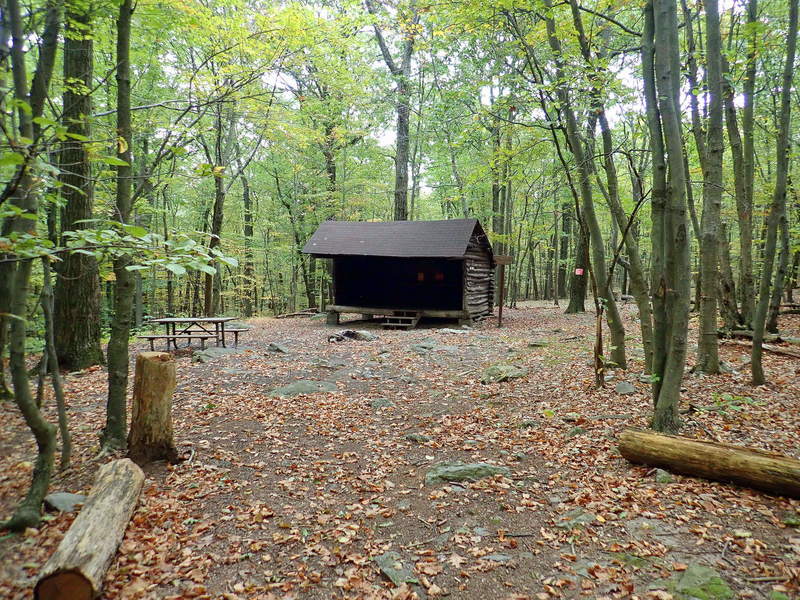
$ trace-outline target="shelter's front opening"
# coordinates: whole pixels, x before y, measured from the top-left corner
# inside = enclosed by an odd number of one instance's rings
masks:
[[[341,257],[335,259],[335,289],[336,305],[414,310],[461,310],[463,306],[463,264],[461,260],[427,258],[423,259],[375,257]]]

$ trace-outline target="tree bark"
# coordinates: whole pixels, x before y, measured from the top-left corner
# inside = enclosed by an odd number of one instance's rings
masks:
[[[42,257],[43,275],[43,286],[41,298],[41,302],[45,324],[45,345],[42,360],[49,370],[57,408],[59,434],[61,439],[61,448],[59,469],[64,470],[70,465],[72,444],[68,424],[64,392],[58,364],[58,358],[56,353],[54,337],[54,297],[51,281],[51,272],[48,257]]]
[[[701,252],[701,288],[697,367],[699,371],[710,374],[719,374],[718,339],[717,335],[718,307],[717,302],[719,283],[718,265],[719,235],[723,179],[722,165],[723,159],[722,48],[719,17],[718,0],[705,0],[706,39],[706,64],[708,87],[710,98],[708,109],[708,126],[704,156],[704,174]]]
[[[172,396],[176,386],[175,362],[169,353],[159,352],[143,352],[137,355],[134,380],[131,427],[128,437],[128,457],[141,466],[155,460],[166,460],[172,463],[176,462],[178,457],[174,443],[171,412]]]
[[[773,284],[772,289],[765,328],[770,333],[778,333],[778,318],[789,266],[790,244],[790,237],[785,207],[784,212],[781,218],[779,224],[781,244],[777,267]]]
[[[627,429],[619,437],[619,449],[624,458],[632,462],[666,468],[672,471],[722,482],[731,482],[782,496],[800,498],[800,461],[793,458],[760,450],[718,443],[657,434],[639,430]]]
[[[758,39],[760,34],[755,26],[758,20],[758,11],[757,0],[747,0],[747,20],[748,42],[745,77],[742,93],[743,101],[742,115],[743,159],[744,194],[741,202],[737,202],[737,209],[739,225],[740,255],[739,303],[744,327],[753,327],[753,317],[755,309],[755,288],[753,270],[752,248],[753,244],[752,221],[755,164],[754,133],[755,86],[756,82]]]
[[[129,459],[119,459],[103,465],[99,470],[94,484],[83,507],[55,551],[42,568],[34,592],[35,600],[77,599],[90,600],[100,595],[106,573],[124,536],[125,531],[136,506],[144,481],[143,471]]]
[[[776,147],[776,179],[772,201],[766,224],[767,228],[758,301],[753,321],[753,344],[751,356],[752,385],[761,385],[765,383],[762,361],[762,345],[772,280],[779,222],[785,218],[785,212],[789,158],[789,131],[791,115],[791,96],[798,28],[798,0],[789,0],[789,22],[786,56],[784,65],[779,118],[779,126]]]
[[[101,442],[104,450],[124,449],[126,441],[126,406],[129,363],[129,341],[131,325],[134,285],[133,274],[126,268],[132,260],[124,255],[114,260],[113,267],[115,278],[113,319],[111,325],[111,334],[108,346],[108,394],[105,426],[101,436]],[[120,6],[117,22],[117,40],[116,44],[117,66],[116,72],[117,90],[117,134],[124,143],[119,144],[117,157],[126,163],[116,167],[116,220],[122,224],[129,223],[132,209],[132,172],[130,90],[130,36],[132,9],[132,0],[123,0]]]
[[[653,155],[652,234],[653,251],[652,268],[653,311],[654,317],[653,398],[655,407],[652,426],[659,431],[676,431],[679,427],[678,404],[687,351],[690,282],[687,276],[690,270],[686,191],[679,96],[679,58],[677,8],[675,0],[649,0],[645,8],[645,25],[642,40],[642,63],[648,124],[651,134],[651,150]]]
[[[741,326],[740,316],[737,309],[736,298],[736,290],[731,263],[729,243],[726,223],[720,222],[719,259],[720,266],[719,283],[719,291],[720,311],[725,329],[732,330]]]
[[[243,196],[243,230],[245,246],[244,253],[244,261],[243,274],[244,284],[243,307],[243,315],[246,317],[252,317],[254,313],[255,299],[256,292],[253,251],[253,205],[249,181],[243,174],[241,178],[243,188],[242,192]],[[335,179],[335,170],[333,176]]]
[[[80,136],[84,139],[67,138],[61,145],[60,155],[61,181],[61,194],[65,203],[61,215],[61,232],[83,229],[91,225],[85,222],[93,217],[94,185],[86,140],[91,139],[90,116],[92,111],[91,92],[93,88],[93,36],[91,8],[87,5],[68,4],[70,8],[65,20],[63,68],[64,82],[62,124],[69,134]],[[99,272],[96,260],[93,256],[77,253],[66,253],[58,270],[55,291],[55,341],[60,366],[70,371],[81,370],[92,365],[104,363],[100,340],[101,333]]]

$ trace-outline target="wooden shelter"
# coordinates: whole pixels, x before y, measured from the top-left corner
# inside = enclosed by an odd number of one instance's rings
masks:
[[[385,317],[385,326],[406,328],[415,326],[421,317],[439,317],[459,319],[464,324],[490,315],[493,310],[495,260],[487,235],[476,218],[436,221],[351,222],[335,221],[323,222],[304,247],[303,253],[333,260],[333,303],[326,307],[329,323],[338,323],[340,313],[360,313],[364,315]]]

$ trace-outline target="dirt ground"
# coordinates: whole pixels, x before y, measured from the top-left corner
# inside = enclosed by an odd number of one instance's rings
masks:
[[[551,598],[800,598],[800,502],[734,486],[662,473],[626,462],[617,451],[616,438],[625,427],[646,427],[652,410],[632,306],[623,310],[630,337],[630,369],[615,372],[604,389],[594,389],[591,362],[593,314],[563,316],[561,309],[541,303],[506,311],[502,330],[491,320],[459,333],[425,325],[411,331],[383,331],[376,326],[350,322],[334,328],[312,318],[254,319],[239,348],[204,363],[193,362],[189,351],[177,354],[178,385],[173,406],[176,442],[185,459],[180,465],[151,464],[142,497],[106,580],[105,598],[366,598],[546,599]],[[766,354],[767,387],[749,387],[748,346],[724,343],[720,352],[732,371],[719,376],[685,377],[683,435],[745,445],[800,457],[800,360]],[[87,492],[100,462],[95,459],[105,403],[105,370],[97,368],[67,376],[68,407],[75,444],[73,467],[55,476],[51,491]],[[0,537],[0,598],[29,598],[38,570],[59,542],[75,514],[48,514],[40,529]],[[0,403],[0,519],[8,517],[28,485],[36,449],[15,405]],[[425,485],[425,474],[438,463],[455,461],[506,466],[509,473],[469,482]],[[277,398],[270,391],[299,379],[333,383],[336,391]],[[500,383],[480,384],[482,369],[501,363],[528,368],[528,375]],[[377,340],[329,343],[328,336],[347,327],[377,334]],[[386,557],[398,583],[390,582],[375,558]],[[782,326],[797,335],[800,319],[788,316]],[[614,391],[621,380],[635,387],[629,395]],[[269,343],[279,343],[287,352],[269,350]]]

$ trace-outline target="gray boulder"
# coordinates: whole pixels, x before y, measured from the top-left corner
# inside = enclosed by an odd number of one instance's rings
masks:
[[[668,484],[673,482],[673,478],[671,474],[667,471],[659,468],[660,469],[656,469],[655,476],[655,481],[660,484]]]
[[[192,356],[192,361],[199,363],[207,363],[215,359],[225,355],[237,353],[239,349],[235,348],[212,347],[206,349],[194,352]]]
[[[515,365],[493,365],[483,370],[481,379],[481,383],[497,383],[507,381],[510,379],[522,377],[528,374],[528,370],[526,367],[522,367]]]
[[[626,381],[620,381],[615,387],[615,392],[621,395],[628,395],[636,393],[635,387],[630,383]]]
[[[86,500],[86,496],[81,494],[77,494],[65,492],[55,492],[48,495],[44,498],[45,507],[49,510],[61,512],[72,512],[78,504],[83,504]]]
[[[337,390],[336,385],[330,382],[322,381],[299,380],[275,389],[270,392],[270,395],[275,396],[288,397],[303,394],[311,394],[321,392],[332,392]]]
[[[510,474],[510,470],[506,467],[488,464],[489,463],[469,463],[453,462],[451,463],[441,463],[435,466],[426,473],[425,482],[427,485],[445,482],[476,481],[480,479],[500,474],[506,476]]]

